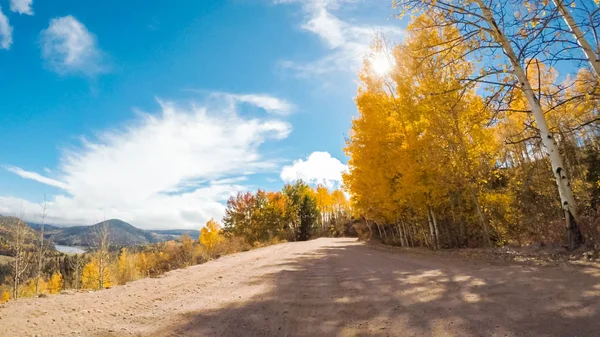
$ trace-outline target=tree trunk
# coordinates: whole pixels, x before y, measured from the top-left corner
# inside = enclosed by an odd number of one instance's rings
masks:
[[[401,233],[401,243],[403,247],[409,247],[408,240],[408,234],[405,228],[404,224],[404,220],[401,218],[400,217],[400,221],[398,224],[398,229]]]
[[[577,41],[580,47],[589,61],[597,76],[600,76],[600,60],[595,52],[593,47],[585,37],[585,34],[581,30],[570,13],[567,8],[564,4],[564,0],[553,0],[554,3],[564,20],[568,26],[571,32]]]
[[[44,194],[44,201],[42,204],[42,215],[40,233],[40,237],[38,257],[38,262],[36,280],[36,296],[38,296],[40,291],[40,282],[43,265],[43,260],[45,256],[44,244],[44,240],[45,220],[47,213],[47,204],[46,197]]]
[[[399,224],[397,222],[396,227],[396,229],[398,233],[399,237],[400,245],[401,247],[405,247],[403,234],[401,228]]]
[[[79,264],[78,266],[75,270],[75,289],[78,290],[79,290],[79,283],[80,285],[79,279],[80,275],[80,271]]]
[[[13,299],[17,299],[18,297],[19,276],[18,273],[20,266],[19,254],[16,254],[14,258],[14,262],[13,274],[14,272],[13,279]]]
[[[431,207],[427,206],[427,215],[430,233],[430,237],[432,249],[436,250],[438,249],[437,240],[435,233],[435,231],[430,208]]]
[[[458,206],[458,196],[456,199],[456,206],[455,204],[455,200],[452,199],[450,203],[451,209],[452,222],[454,226],[452,227],[458,226],[458,236],[457,238],[456,236],[454,241],[458,247],[462,246],[462,244],[464,236],[464,227],[461,222],[457,219],[455,207]]]
[[[382,241],[383,237],[380,226],[379,225],[376,221],[374,221],[378,230],[379,234],[379,237]]]
[[[43,264],[44,254],[44,221],[42,221],[40,235],[40,242],[39,247],[38,262],[36,280],[36,296],[40,295],[39,294],[40,289],[40,281]]]
[[[370,223],[369,225],[369,221],[365,218],[365,223],[368,229],[370,234],[369,239],[371,239],[373,234],[373,233]]]
[[[482,241],[484,246],[486,247],[490,247],[491,243],[488,224],[484,214],[480,206],[477,194],[474,192],[472,188],[469,188],[476,210],[479,220],[482,231]]]
[[[12,229],[12,245],[14,254],[13,265],[13,299],[17,299],[19,294],[18,292],[22,274],[26,271],[27,268],[30,261],[27,259],[26,261],[25,240],[26,233],[25,226],[26,226],[19,218],[16,223]]]
[[[525,71],[521,65],[511,45],[497,24],[490,9],[484,4],[483,0],[474,0],[481,9],[484,17],[490,26],[494,33],[496,41],[500,44],[511,63],[515,75],[519,81],[523,92],[528,102],[540,133],[541,140],[548,153],[558,189],[562,207],[566,215],[566,221],[567,235],[569,242],[569,248],[573,249],[579,246],[583,243],[583,238],[579,230],[577,223],[577,218],[576,205],[568,175],[563,163],[563,159],[560,153],[556,140],[550,130],[540,103],[528,79]]]
[[[414,242],[410,228],[410,226],[406,226],[404,220],[402,220],[402,227],[406,235],[406,239],[407,247],[414,247]]]
[[[397,224],[398,230],[400,234],[400,238],[402,247],[408,247],[407,240],[407,235],[402,225],[403,220],[401,218]]]
[[[577,248],[580,244],[584,242],[583,236],[572,214],[565,210],[565,215],[567,231],[567,236],[569,246],[569,250],[573,250]]]
[[[102,258],[100,258],[99,263],[99,288],[101,291],[104,287],[103,266],[102,268],[103,264]]]
[[[393,241],[397,241],[396,239],[396,235],[394,230],[394,226],[392,224],[390,227],[392,235],[392,239]]]
[[[440,249],[440,238],[437,221],[433,209],[430,209],[433,225],[435,233],[436,243],[437,250],[438,249]]]

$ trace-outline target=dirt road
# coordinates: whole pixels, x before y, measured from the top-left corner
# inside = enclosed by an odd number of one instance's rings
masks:
[[[467,261],[432,255],[387,252],[368,248],[352,239],[321,239],[313,241],[278,245],[229,256],[201,265],[171,272],[161,278],[140,280],[127,285],[99,292],[52,296],[39,299],[26,299],[4,305],[0,310],[0,336],[325,336],[600,336],[600,269],[593,267],[536,267],[511,264]]]

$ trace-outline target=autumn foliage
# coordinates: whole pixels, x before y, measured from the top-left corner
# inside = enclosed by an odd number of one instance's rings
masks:
[[[344,176],[344,183],[350,194],[353,212],[364,219],[364,227],[387,242],[405,246],[426,246],[434,248],[501,245],[509,243],[522,244],[533,242],[560,242],[564,231],[561,207],[549,159],[545,154],[524,96],[518,90],[506,95],[500,103],[490,104],[493,99],[499,101],[493,88],[465,84],[464,79],[476,77],[480,71],[476,62],[470,62],[462,57],[473,47],[467,44],[447,44],[460,38],[460,32],[452,25],[438,26],[427,16],[414,18],[409,26],[405,40],[393,49],[391,72],[382,76],[375,72],[368,56],[360,75],[361,84],[356,99],[359,115],[353,122],[345,150],[349,158],[349,170]],[[576,83],[557,93],[555,84],[559,78],[557,70],[536,60],[531,60],[528,75],[545,100],[541,102],[552,130],[558,134],[559,148],[565,156],[575,194],[582,203],[580,214],[593,215],[598,193],[598,129],[591,124],[584,124],[597,116],[596,103],[588,93],[591,74],[584,68],[577,75]],[[386,53],[383,43],[375,42],[372,54]],[[585,216],[579,220],[585,225]]]
[[[285,185],[281,192],[267,192],[259,189],[256,193],[239,193],[235,196],[230,198],[227,204],[226,214],[223,220],[225,224],[225,232],[236,236],[240,236],[253,245],[266,242],[286,240],[287,241],[301,241],[320,236],[343,236],[345,232],[344,225],[350,222],[350,213],[349,202],[341,191],[336,189],[331,192],[323,186],[319,186],[315,189],[302,181],[298,181],[294,184]]]
[[[111,268],[104,268],[104,270],[101,270],[99,262],[96,258],[92,258],[91,261],[84,266],[81,279],[83,288],[88,289],[101,289],[100,283],[100,279],[103,278],[103,288],[110,288],[113,283],[113,273]]]
[[[217,244],[223,240],[220,226],[213,218],[207,222],[206,226],[202,228],[201,233],[199,239],[200,243],[205,247],[209,255],[214,249]]]

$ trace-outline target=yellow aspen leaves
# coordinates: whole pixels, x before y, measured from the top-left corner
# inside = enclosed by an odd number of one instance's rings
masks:
[[[57,272],[53,273],[50,279],[47,284],[48,293],[51,294],[57,294],[62,290],[63,286],[63,278],[61,273],[60,272]]]
[[[84,266],[81,279],[83,288],[88,289],[100,290],[100,281],[102,277],[103,288],[112,287],[112,274],[109,267],[104,267],[101,273],[101,267],[99,262],[96,258],[92,258],[91,261]]]
[[[218,242],[222,241],[222,237],[220,231],[220,226],[213,218],[207,222],[206,226],[202,228],[199,240],[202,245],[204,245],[209,252],[213,249]]]
[[[418,17],[411,24],[406,41],[395,48],[394,88],[390,89],[382,83],[371,80],[375,76],[366,67],[360,74],[363,85],[359,90],[356,102],[360,116],[353,121],[349,140],[345,150],[349,158],[349,172],[344,175],[344,183],[352,196],[352,206],[360,214],[377,223],[395,224],[402,217],[408,214],[426,219],[430,209],[446,207],[442,201],[456,189],[462,189],[466,198],[479,200],[480,191],[494,163],[497,144],[493,134],[493,126],[488,125],[492,115],[474,89],[464,91],[459,79],[469,77],[475,70],[473,65],[458,58],[465,50],[462,46],[424,62],[420,59],[427,54],[426,45],[438,45],[455,37],[459,33],[448,27],[440,30],[422,29],[430,24],[427,17]],[[443,66],[449,59],[454,59],[452,66]],[[418,231],[428,231],[428,227],[420,227]]]

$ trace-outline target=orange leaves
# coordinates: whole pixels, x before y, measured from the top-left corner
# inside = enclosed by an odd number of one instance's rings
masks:
[[[300,180],[293,184],[286,184],[281,192],[267,192],[259,189],[256,193],[240,193],[230,198],[227,204],[226,215],[223,219],[226,233],[243,237],[249,243],[256,246],[257,244],[281,240],[293,240],[306,239],[314,235],[325,235],[327,228],[325,221],[334,218],[333,213],[338,212],[337,214],[348,211],[348,202],[342,192],[338,190],[331,193],[325,186],[318,186],[314,189]],[[318,232],[312,231],[317,229],[321,230]]]

